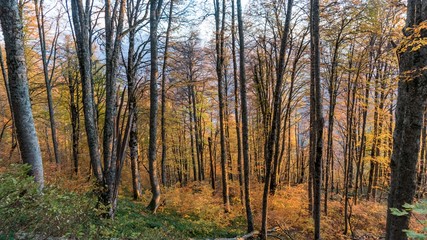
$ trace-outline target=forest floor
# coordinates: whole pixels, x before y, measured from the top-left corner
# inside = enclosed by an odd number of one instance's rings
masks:
[[[73,179],[56,178],[62,174],[52,174],[47,178],[48,186],[41,200],[34,196],[26,197],[29,193],[26,189],[30,183],[24,177],[20,177],[16,170],[0,170],[0,199],[13,199],[8,204],[0,203],[0,219],[4,220],[0,225],[0,239],[10,239],[10,236],[30,233],[36,236],[63,236],[67,238],[92,239],[200,239],[230,238],[245,235],[245,221],[244,208],[240,200],[237,182],[233,182],[230,188],[231,198],[231,213],[224,213],[221,202],[221,189],[212,190],[208,183],[192,183],[185,187],[174,186],[162,189],[162,199],[157,214],[153,214],[145,209],[150,199],[150,191],[146,189],[141,200],[135,201],[130,199],[129,187],[123,187],[122,195],[118,203],[116,218],[112,221],[108,219],[99,220],[98,216],[87,212],[93,211],[96,200],[91,191],[91,184],[85,178]],[[322,239],[381,239],[384,235],[386,212],[386,207],[384,203],[361,201],[356,205],[351,204],[351,224],[352,234],[343,235],[344,224],[343,211],[344,202],[339,195],[334,195],[333,200],[329,201],[328,216],[322,215]],[[270,196],[268,220],[273,235],[280,239],[312,239],[313,223],[308,211],[306,184],[294,186],[287,186],[278,190],[275,196]],[[252,204],[256,230],[260,228],[261,216],[262,184],[253,183],[252,194]],[[42,210],[31,213],[36,208]],[[17,188],[16,194],[10,192]],[[124,182],[124,186],[131,186]],[[47,216],[38,216],[42,213]]]

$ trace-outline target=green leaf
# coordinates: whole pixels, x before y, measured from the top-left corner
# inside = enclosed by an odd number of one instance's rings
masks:
[[[416,206],[414,205],[410,205],[412,204],[404,203],[406,204],[402,205],[402,207],[408,210],[410,210],[416,208]]]
[[[402,231],[406,232],[407,237],[415,239],[421,239],[423,240],[427,238],[427,235],[420,233],[414,232],[416,231],[408,230],[404,230]]]
[[[390,208],[391,213],[396,216],[404,216],[409,214],[408,212],[404,210],[400,210],[396,208]]]

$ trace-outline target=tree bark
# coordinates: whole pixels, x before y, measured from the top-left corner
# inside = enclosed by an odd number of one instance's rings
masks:
[[[311,129],[312,133],[310,137],[310,142],[311,158],[313,162],[313,214],[315,230],[314,231],[314,239],[320,239],[320,224],[321,200],[322,166],[323,135],[323,126],[324,124],[322,112],[321,85],[320,87],[320,54],[319,23],[319,0],[311,0],[310,16],[311,38],[311,78],[312,84],[310,96],[311,99],[310,104],[310,110],[311,114],[310,121]]]
[[[222,1],[222,7],[220,7],[220,0],[214,0],[215,10],[216,41],[215,43],[216,47],[216,70],[218,81],[218,92],[220,127],[220,148],[222,180],[222,190],[224,209],[227,214],[230,210],[229,192],[227,171],[226,156],[225,131],[224,120],[224,109],[223,89],[224,71],[224,39],[225,17],[226,10],[225,9],[225,0]],[[221,21],[220,19],[220,15],[222,15]]]
[[[128,46],[128,54],[126,74],[128,83],[129,109],[129,118],[131,113],[133,115],[129,138],[129,144],[131,165],[133,196],[135,200],[142,198],[142,190],[140,173],[139,168],[138,132],[138,124],[137,126],[138,119],[137,112],[138,108],[135,94],[137,87],[136,74],[136,70],[140,64],[137,60],[138,53],[135,50],[135,38],[137,31],[137,23],[145,18],[138,20],[139,13],[141,5],[141,0],[138,0],[134,3],[127,0],[127,10],[129,31],[128,36],[129,45]]]
[[[151,52],[150,61],[150,112],[149,135],[149,153],[148,153],[150,181],[151,185],[152,198],[148,207],[154,214],[159,206],[160,200],[160,187],[157,174],[157,162],[156,158],[157,140],[157,125],[158,95],[157,87],[158,69],[158,48],[157,39],[158,23],[163,0],[150,0],[150,54]]]
[[[165,47],[164,51],[162,71],[161,84],[161,135],[162,149],[161,168],[162,185],[166,186],[166,180],[167,182],[166,173],[166,166],[167,152],[166,135],[165,122],[166,100],[166,70],[168,58],[168,54],[169,42],[170,35],[172,22],[173,6],[174,2],[175,1],[171,0],[169,10],[168,23],[166,32]]]
[[[102,170],[98,134],[96,118],[97,118],[94,101],[91,66],[91,43],[89,38],[90,30],[90,16],[91,14],[89,6],[84,7],[82,1],[83,0],[71,0],[73,25],[76,38],[77,55],[79,60],[79,68],[82,85],[84,118],[85,120],[85,126],[88,144],[92,170],[97,180],[98,184],[102,185],[103,179],[103,174]]]
[[[17,136],[21,152],[21,157],[24,163],[31,165],[30,175],[34,176],[35,182],[38,183],[40,191],[44,187],[43,166],[40,148],[36,132],[31,106],[27,76],[27,69],[25,60],[23,28],[18,8],[17,1],[11,0],[0,0],[0,22],[2,29],[5,43],[8,71],[9,86],[12,108],[16,126]]]
[[[237,0],[237,7],[238,29],[240,47],[239,51],[240,91],[240,98],[241,102],[240,106],[242,114],[242,152],[243,156],[244,178],[244,189],[245,205],[247,224],[247,232],[249,233],[254,231],[254,225],[251,207],[250,184],[250,169],[249,146],[249,139],[248,118],[247,95],[246,77],[245,66],[245,41],[243,23],[242,11],[241,0]]]
[[[425,68],[427,61],[427,47],[416,43],[417,39],[427,37],[427,32],[419,25],[427,19],[427,13],[425,10],[425,1],[419,0],[410,0],[408,3],[406,25],[403,31],[405,38],[401,45],[397,50],[399,61],[400,76],[398,86],[398,92],[396,112],[396,123],[394,133],[393,153],[390,165],[391,171],[391,181],[388,205],[386,231],[386,239],[407,239],[406,233],[401,231],[409,228],[410,215],[400,216],[396,216],[392,214],[390,208],[395,208],[402,209],[402,205],[406,203],[412,204],[415,195],[416,185],[416,167],[420,146],[420,138],[424,108],[427,96],[427,74]]]
[[[235,15],[235,2],[236,1],[232,0],[232,25],[231,29],[232,39],[232,52],[233,68],[234,90],[234,111],[236,126],[237,148],[237,164],[239,184],[240,196],[242,204],[244,199],[244,186],[243,177],[242,164],[243,166],[242,157],[242,148],[241,133],[241,129],[239,115],[239,97],[238,92],[239,90],[237,72],[238,71],[237,67],[236,50]]]

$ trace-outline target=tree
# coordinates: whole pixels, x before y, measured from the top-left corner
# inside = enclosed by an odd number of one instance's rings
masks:
[[[166,165],[167,151],[166,136],[165,121],[166,99],[166,70],[168,58],[168,52],[172,22],[172,20],[174,1],[172,0],[170,2],[169,10],[168,23],[166,33],[165,47],[164,51],[162,71],[161,82],[161,129],[162,151],[161,168],[162,184],[166,187]]]
[[[397,50],[400,71],[396,112],[396,126],[394,131],[394,135],[393,151],[390,165],[391,171],[391,183],[388,204],[386,232],[386,239],[407,239],[406,233],[401,230],[408,229],[410,217],[409,215],[399,216],[393,215],[391,211],[392,208],[402,209],[402,205],[406,203],[411,204],[415,195],[416,185],[416,166],[418,159],[420,147],[420,139],[424,108],[427,96],[427,73],[425,69],[427,57],[425,53],[427,50],[427,45],[418,40],[427,37],[426,26],[427,12],[424,10],[426,2],[421,0],[409,0],[407,7],[406,25],[403,30],[404,38]]]
[[[117,115],[116,108],[117,100],[117,78],[119,55],[120,53],[125,13],[125,0],[117,0],[112,4],[110,0],[105,0],[105,38],[106,44],[105,49],[106,55],[105,78],[106,78],[105,87],[106,91],[105,108],[105,112],[103,141],[104,173],[104,186],[106,186],[105,192],[102,194],[104,204],[110,207],[109,215],[113,218],[117,199],[114,196],[116,187],[118,188],[116,181],[120,179],[116,174],[122,170],[118,168],[117,170],[119,158],[118,146],[121,139],[117,139],[119,136],[113,131],[117,131],[118,122],[120,122],[120,115]],[[133,118],[133,112],[130,112],[129,119]]]
[[[267,145],[266,150],[266,169],[263,199],[262,229],[261,230],[262,238],[265,239],[267,238],[267,211],[268,203],[269,185],[270,187],[272,161],[274,157],[274,152],[275,146],[279,145],[278,137],[280,130],[281,103],[282,99],[282,88],[284,75],[285,65],[285,57],[290,27],[290,23],[292,14],[293,0],[288,0],[287,5],[287,9],[286,16],[283,33],[280,44],[279,60],[276,73],[276,83],[274,91],[273,102],[273,112],[270,130],[268,137]]]
[[[247,96],[246,83],[245,60],[245,41],[243,25],[242,11],[241,0],[237,0],[237,8],[238,26],[240,49],[239,48],[240,86],[240,94],[242,118],[242,139],[244,174],[244,188],[245,204],[247,223],[247,231],[251,233],[254,229],[254,226],[252,213],[250,199],[250,161],[249,156],[248,117]]]
[[[323,140],[323,126],[324,124],[322,112],[322,105],[320,81],[320,54],[319,23],[320,19],[319,14],[319,0],[310,0],[310,22],[311,44],[311,74],[310,97],[310,158],[313,165],[313,170],[312,174],[313,182],[313,215],[315,228],[314,233],[314,239],[320,239],[320,211],[321,206],[322,162]]]
[[[52,95],[52,82],[53,74],[55,69],[56,55],[56,47],[59,35],[59,30],[57,25],[52,42],[51,50],[49,55],[46,54],[46,36],[45,27],[44,0],[34,0],[36,16],[37,25],[42,58],[43,74],[46,86],[46,89],[48,104],[50,125],[51,129],[52,141],[54,149],[55,160],[58,165],[61,163],[59,153],[57,136],[56,129],[56,123],[54,115],[54,109]],[[49,73],[49,64],[52,59],[53,61],[51,73]]]
[[[143,6],[143,1],[139,0],[135,1],[127,0],[127,8],[128,32],[128,52],[126,68],[126,76],[128,84],[129,108],[129,114],[133,114],[129,140],[130,155],[132,176],[133,196],[135,200],[139,199],[142,195],[142,189],[139,168],[138,132],[138,126],[137,122],[138,118],[137,113],[138,108],[136,96],[137,84],[137,70],[141,63],[141,52],[145,50],[145,46],[147,42],[143,43],[144,48],[138,48],[135,50],[136,35],[138,31],[138,27],[139,23],[147,20],[147,10],[141,18],[140,13]]]
[[[221,164],[223,195],[223,200],[225,211],[228,212],[230,211],[230,207],[229,192],[227,171],[226,156],[226,146],[225,142],[224,121],[224,101],[223,97],[224,65],[225,56],[224,49],[225,13],[226,13],[225,6],[226,8],[225,0],[222,1],[222,8],[219,0],[214,0],[215,14],[215,27],[216,31],[215,36],[216,62],[216,69],[218,84],[218,91],[219,111],[220,137],[221,159]],[[222,17],[220,20],[220,15]]]
[[[158,53],[157,36],[158,26],[163,0],[150,0],[150,52],[151,53],[150,58],[150,113],[149,136],[149,150],[148,154],[149,166],[149,171],[151,186],[152,198],[148,206],[151,211],[155,213],[160,203],[160,185],[158,180],[157,171],[156,148],[157,150],[157,125],[158,95],[157,85],[158,71]]]
[[[91,7],[88,5],[84,6],[82,0],[71,0],[72,13],[72,17],[75,36],[77,53],[79,64],[80,75],[82,86],[82,95],[85,126],[89,150],[92,170],[97,180],[98,184],[102,184],[103,178],[102,168],[100,154],[97,125],[96,120],[97,118],[94,100],[94,94],[92,81],[91,60],[91,43],[89,38],[90,32],[90,27]],[[89,0],[87,4],[90,4]]]
[[[69,105],[70,109],[71,124],[72,130],[72,154],[74,173],[78,176],[79,170],[79,158],[80,128],[80,99],[81,95],[79,87],[78,68],[73,56],[76,53],[71,50],[71,43],[69,37],[66,42],[65,51],[66,70],[63,74],[68,84],[68,88],[70,97],[70,101]]]
[[[20,147],[21,157],[24,163],[31,165],[30,175],[34,176],[35,180],[39,185],[40,189],[44,187],[43,166],[42,159],[31,107],[27,76],[27,69],[25,61],[23,35],[23,27],[20,16],[17,1],[13,0],[2,0],[0,3],[0,22],[2,29],[5,43],[8,71],[9,86],[11,101],[16,128],[18,142]]]

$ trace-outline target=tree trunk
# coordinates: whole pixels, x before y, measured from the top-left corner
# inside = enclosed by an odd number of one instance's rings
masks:
[[[262,206],[262,226],[261,233],[262,239],[267,239],[267,217],[268,199],[269,189],[271,177],[271,166],[274,155],[274,148],[275,144],[278,144],[278,135],[280,127],[281,97],[282,87],[284,75],[285,57],[288,39],[290,28],[290,23],[292,15],[293,0],[288,0],[287,5],[287,9],[286,16],[283,33],[281,41],[280,49],[278,66],[276,72],[276,80],[277,80],[274,91],[273,102],[273,112],[270,131],[268,138],[267,146],[266,151],[266,160],[265,158],[266,166],[266,170],[263,195]]]
[[[13,0],[2,0],[0,3],[0,22],[3,32],[6,52],[8,71],[9,86],[12,108],[16,126],[17,136],[21,152],[21,157],[24,163],[31,165],[30,175],[34,176],[36,182],[41,190],[44,185],[42,157],[34,123],[30,100],[27,76],[27,69],[25,61],[23,28],[19,13],[17,2]]]
[[[224,44],[225,12],[226,14],[225,5],[225,0],[222,1],[222,6],[221,8],[219,0],[214,0],[215,10],[216,41],[216,69],[218,81],[218,92],[220,127],[220,142],[222,182],[223,191],[222,191],[224,208],[225,212],[229,212],[230,210],[229,192],[228,185],[226,157],[226,153],[224,117],[224,101],[223,97],[224,63]],[[220,12],[222,12],[222,18],[220,21]]]
[[[138,108],[136,99],[135,94],[137,88],[136,75],[136,70],[140,64],[137,62],[135,62],[138,53],[135,52],[135,37],[137,32],[136,30],[138,18],[138,13],[141,6],[139,1],[136,2],[136,4],[131,4],[127,0],[127,11],[128,25],[130,30],[128,34],[128,55],[126,73],[127,80],[128,84],[129,108],[129,112],[128,117],[133,113],[133,118],[131,124],[129,139],[129,144],[131,167],[132,180],[133,194],[133,199],[136,200],[142,198],[142,190],[140,173],[139,168],[139,161],[138,138],[138,128],[137,124],[138,120],[138,116],[137,114]]]
[[[427,31],[415,31],[413,28],[417,29],[418,25],[427,19],[427,14],[424,10],[425,1],[417,0],[408,1],[406,26],[404,29],[405,40],[397,50],[399,60],[400,77],[398,85],[398,94],[396,112],[396,123],[394,133],[393,153],[390,166],[391,170],[391,184],[388,202],[386,239],[407,239],[406,233],[401,230],[408,229],[409,225],[410,215],[400,216],[396,216],[391,213],[391,208],[402,209],[402,205],[406,203],[412,204],[415,195],[416,183],[416,167],[420,145],[419,143],[420,139],[423,115],[427,94],[426,90],[427,74],[425,69],[427,47],[423,45],[419,47],[417,43],[418,39],[427,37]]]
[[[320,52],[319,48],[320,43],[319,36],[319,0],[311,0],[311,16],[310,20],[311,32],[311,80],[312,82],[310,107],[312,114],[310,120],[312,126],[311,131],[313,131],[312,138],[310,138],[311,148],[310,147],[313,164],[313,214],[315,230],[314,231],[314,239],[320,239],[320,217],[321,205],[322,163],[323,137],[323,127],[324,123],[322,113],[322,105],[320,79]]]
[[[208,139],[209,154],[210,158],[210,169],[211,183],[212,189],[215,190],[215,180],[214,169],[214,165],[212,153],[212,140],[210,136]]]
[[[241,131],[239,113],[238,109],[239,109],[238,83],[237,70],[236,48],[235,43],[236,45],[235,20],[235,2],[236,1],[232,0],[232,25],[231,29],[232,37],[232,52],[233,68],[234,90],[234,110],[236,126],[237,148],[237,164],[239,184],[241,202],[244,203],[244,187],[242,167],[243,164],[242,159],[242,152]]]
[[[165,122],[166,100],[166,70],[168,58],[168,54],[169,42],[171,27],[172,23],[173,5],[174,1],[171,0],[169,10],[168,23],[166,32],[165,47],[164,53],[162,70],[161,85],[162,90],[161,91],[161,136],[162,148],[161,171],[162,183],[165,187],[167,182],[166,173],[166,166],[167,152],[166,135]]]
[[[157,35],[158,27],[158,23],[163,2],[163,0],[150,0],[150,54],[151,52],[150,61],[150,101],[149,146],[148,161],[149,159],[149,171],[151,186],[152,198],[148,207],[154,214],[159,206],[160,200],[160,187],[157,174],[157,162],[156,158],[157,140],[157,125],[158,95],[157,87],[158,67],[157,69],[158,62],[157,55],[158,57]]]
[[[72,150],[73,170],[76,175],[78,175],[79,169],[79,152],[80,130],[80,108],[79,104],[80,100],[80,91],[78,85],[79,85],[78,78],[78,74],[74,69],[72,57],[72,53],[70,49],[70,42],[67,42],[65,51],[66,51],[67,70],[66,74],[66,78],[68,81],[68,85],[70,97],[70,112],[72,131]]]
[[[421,136],[421,148],[419,166],[419,170],[417,176],[417,199],[421,199],[424,192],[424,186],[423,181],[425,177],[425,172],[426,152],[426,148],[427,140],[426,142],[427,128],[427,115],[425,111],[423,117],[423,122]]]
[[[90,26],[89,28],[91,11],[86,11],[81,0],[71,0],[73,24],[76,37],[77,54],[79,61],[80,76],[82,84],[84,119],[85,117],[85,126],[89,150],[92,170],[97,180],[98,184],[102,185],[103,177],[100,154],[100,151],[98,139],[98,133],[96,119],[97,119],[94,101],[91,66],[91,43],[89,38]]]
[[[54,150],[55,161],[58,166],[61,162],[59,154],[58,143],[56,133],[56,123],[54,115],[54,110],[52,94],[52,82],[51,82],[53,75],[51,74],[49,77],[49,62],[46,55],[46,46],[45,31],[44,22],[43,1],[34,0],[37,24],[40,45],[42,58],[43,72],[46,88],[47,97],[49,113],[49,117],[51,130],[52,142]],[[50,54],[56,55],[56,47],[58,35],[58,28],[56,28],[51,50],[55,52]],[[54,62],[51,72],[53,73],[55,68],[55,64]],[[52,60],[56,61],[56,56],[54,56]],[[48,59],[51,59],[50,55]]]
[[[12,102],[10,94],[9,81],[7,76],[8,74],[6,68],[4,64],[2,51],[0,47],[0,65],[2,73],[2,75],[5,86],[7,97],[8,103],[12,121],[12,128],[11,126],[12,132],[12,146],[9,155],[9,160],[11,159],[13,152],[17,145],[16,140],[16,129],[15,120],[13,115],[13,111]]]
[[[250,164],[249,153],[248,120],[247,97],[246,83],[245,60],[245,42],[243,24],[242,13],[241,0],[237,0],[237,8],[238,28],[240,48],[239,50],[240,80],[240,96],[241,104],[240,106],[242,114],[242,141],[244,176],[244,187],[245,205],[247,224],[247,233],[254,231],[254,225],[251,207],[250,184]]]

